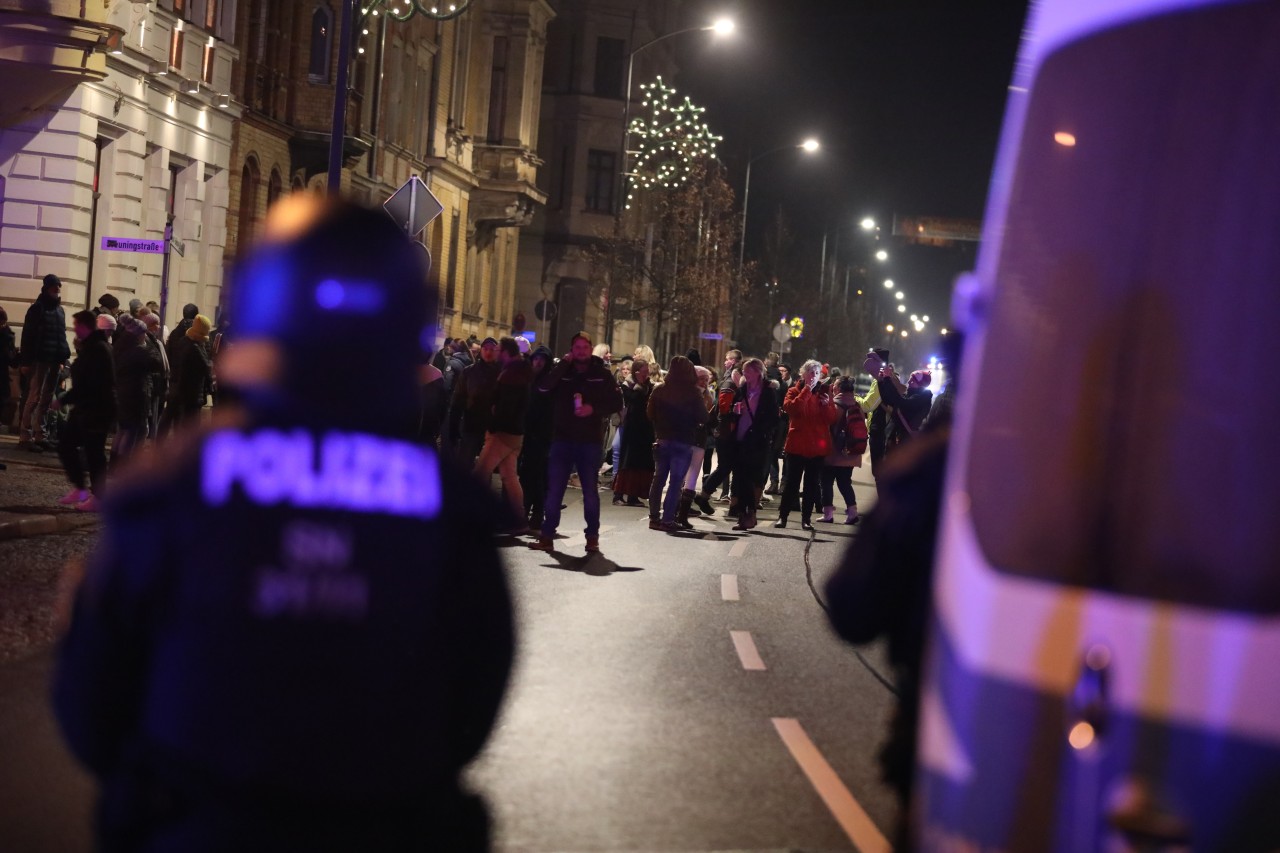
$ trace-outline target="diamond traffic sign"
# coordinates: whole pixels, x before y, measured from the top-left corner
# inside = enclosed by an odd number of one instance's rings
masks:
[[[384,204],[384,209],[410,237],[417,235],[425,226],[443,211],[443,206],[426,185],[418,176],[414,175],[399,188]]]

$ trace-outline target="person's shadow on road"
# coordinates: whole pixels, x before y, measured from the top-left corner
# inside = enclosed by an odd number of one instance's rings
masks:
[[[595,577],[606,577],[618,572],[634,572],[643,571],[643,567],[632,567],[622,566],[601,553],[594,553],[580,556],[554,551],[545,553],[556,563],[541,563],[544,567],[580,573]]]

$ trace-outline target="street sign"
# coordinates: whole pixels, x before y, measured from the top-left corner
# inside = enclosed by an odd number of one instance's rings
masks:
[[[781,322],[774,326],[772,335],[775,343],[782,344],[791,338],[791,327],[786,323]]]
[[[714,332],[705,332],[699,334],[699,339],[706,340],[711,340],[718,341],[723,339],[723,334]]]
[[[556,317],[557,311],[556,304],[544,299],[539,301],[535,306],[535,315],[539,320],[546,321],[552,320]]]
[[[411,238],[417,234],[443,211],[443,206],[426,185],[418,176],[414,175],[399,188],[384,204],[384,209]]]
[[[103,237],[101,241],[101,249],[107,251],[117,251],[161,254],[165,254],[165,240],[148,240],[128,238],[108,237]]]

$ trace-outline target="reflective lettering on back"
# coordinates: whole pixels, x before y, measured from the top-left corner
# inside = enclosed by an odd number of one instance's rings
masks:
[[[237,485],[251,503],[261,506],[282,505],[430,519],[438,515],[442,505],[438,458],[427,448],[370,434],[329,432],[318,437],[303,429],[288,431],[265,429],[249,433],[225,431],[211,435],[204,446],[202,461],[202,495],[209,506],[225,506]]]

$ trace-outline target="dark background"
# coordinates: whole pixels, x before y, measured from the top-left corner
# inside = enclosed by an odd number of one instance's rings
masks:
[[[706,121],[724,140],[718,148],[731,184],[741,198],[748,157],[815,136],[824,146],[815,156],[785,150],[757,160],[752,168],[746,255],[759,258],[766,228],[780,212],[794,235],[793,250],[817,265],[824,233],[853,250],[860,238],[857,221],[869,214],[882,226],[882,242],[895,243],[889,236],[893,214],[980,219],[1027,3],[1022,0],[690,0],[685,9],[685,25],[694,26],[725,15],[734,19],[738,29],[726,38],[695,32],[676,38],[680,68],[676,88],[707,109]],[[945,321],[953,275],[973,264],[975,244],[949,249],[899,248],[884,271],[906,292],[910,312],[932,315],[935,329]]]

